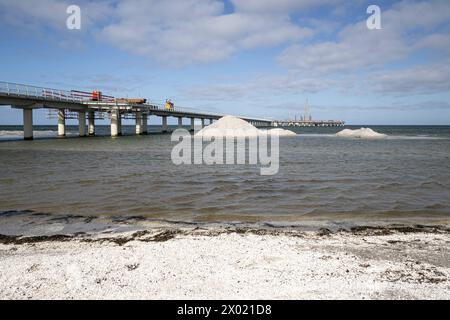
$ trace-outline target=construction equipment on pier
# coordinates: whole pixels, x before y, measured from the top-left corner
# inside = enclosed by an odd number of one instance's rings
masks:
[[[141,105],[146,103],[147,101],[147,99],[143,98],[119,98],[115,99],[115,102],[121,104],[134,104]]]
[[[165,105],[165,109],[171,111],[175,110],[174,109],[174,103],[169,99],[167,99]]]
[[[111,96],[103,95],[102,91],[95,90],[91,92],[88,92],[73,90],[70,91],[71,95],[66,97],[66,98],[75,99],[82,101],[106,102],[113,102],[115,98]],[[47,96],[50,98],[54,98],[55,94],[54,90],[50,91],[50,89]],[[58,93],[57,91],[56,94]]]

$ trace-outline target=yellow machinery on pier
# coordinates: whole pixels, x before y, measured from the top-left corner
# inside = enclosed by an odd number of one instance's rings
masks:
[[[167,99],[165,105],[165,109],[171,111],[175,110],[174,109],[174,103],[169,99]]]

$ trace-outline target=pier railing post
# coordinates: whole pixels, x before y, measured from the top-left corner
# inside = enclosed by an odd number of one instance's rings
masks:
[[[33,138],[33,109],[23,109],[23,124],[24,140],[32,140]]]

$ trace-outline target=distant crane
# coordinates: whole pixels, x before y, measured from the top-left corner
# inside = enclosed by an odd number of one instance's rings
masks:
[[[308,102],[309,102],[307,98],[306,100],[306,104],[305,102],[304,110],[303,121],[312,121],[312,117],[310,111],[310,107]]]

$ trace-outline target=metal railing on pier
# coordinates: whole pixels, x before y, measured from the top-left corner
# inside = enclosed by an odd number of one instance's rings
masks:
[[[33,86],[14,83],[0,82],[0,93],[10,96],[17,96],[22,97],[35,98],[44,100],[59,101],[71,102],[78,103],[86,101],[86,97],[78,96],[73,92],[71,91],[54,89],[42,87]]]

